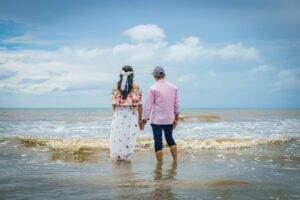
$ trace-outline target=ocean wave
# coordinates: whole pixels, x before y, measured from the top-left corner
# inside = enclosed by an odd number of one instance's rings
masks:
[[[218,115],[213,114],[210,114],[206,115],[180,115],[179,117],[179,121],[186,122],[193,121],[197,121],[212,122],[220,120],[222,118]]]
[[[284,137],[277,137],[255,138],[234,138],[212,139],[176,139],[178,149],[188,150],[189,149],[195,150],[208,149],[216,149],[221,150],[243,148],[266,144],[277,144],[289,141],[296,138],[286,136]],[[58,151],[76,152],[87,151],[94,151],[109,150],[109,138],[86,138],[43,138],[24,136],[18,136],[17,138],[23,143],[30,145],[47,147],[47,148]],[[142,151],[153,149],[153,139],[150,137],[138,137],[137,140],[135,150]]]

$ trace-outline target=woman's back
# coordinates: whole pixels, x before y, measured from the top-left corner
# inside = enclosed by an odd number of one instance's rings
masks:
[[[126,66],[122,68],[120,76],[120,81],[113,87],[111,100],[114,110],[114,115],[113,117],[110,135],[110,155],[113,160],[129,160],[133,153],[135,146],[136,139],[136,135],[139,130],[140,125],[142,116],[142,93],[140,88],[138,84],[133,83],[134,74],[133,70],[130,66]]]

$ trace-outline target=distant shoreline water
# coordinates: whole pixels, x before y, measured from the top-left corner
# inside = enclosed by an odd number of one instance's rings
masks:
[[[0,196],[5,199],[68,199],[162,199],[233,199],[299,199],[300,179],[299,173],[300,165],[300,109],[207,109],[181,109],[180,121],[173,134],[178,146],[178,165],[170,164],[171,157],[166,144],[164,146],[164,157],[165,161],[163,166],[156,165],[155,160],[151,127],[147,124],[145,130],[137,133],[137,141],[132,162],[112,162],[109,156],[109,137],[113,112],[111,108],[33,108],[0,109]]]
[[[195,110],[193,109],[200,110],[300,110],[300,107],[181,107],[181,110]],[[53,110],[60,109],[95,109],[106,110],[110,110],[113,108],[109,107],[0,107],[0,110],[11,109],[55,109]]]
[[[178,128],[174,130],[174,135],[182,149],[225,149],[249,147],[264,144],[269,144],[281,142],[285,142],[300,138],[300,110],[286,109],[200,109],[183,109],[179,118],[180,122]],[[64,108],[56,109],[50,108],[18,109],[20,108],[10,109],[0,109],[0,137],[6,137],[19,138],[22,142],[45,146],[54,149],[76,149],[74,150],[108,149],[108,141],[113,110],[107,108],[103,109],[93,108]],[[137,133],[139,144],[137,144],[137,149],[151,149],[153,145],[151,127],[147,125],[145,131]]]

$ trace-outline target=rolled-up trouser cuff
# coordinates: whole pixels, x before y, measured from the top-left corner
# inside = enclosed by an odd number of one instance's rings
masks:
[[[163,149],[162,137],[162,133],[164,130],[165,138],[166,140],[169,147],[176,145],[176,144],[173,138],[172,134],[173,130],[173,126],[172,124],[164,125],[151,124],[153,132],[154,142],[154,146],[155,152]]]

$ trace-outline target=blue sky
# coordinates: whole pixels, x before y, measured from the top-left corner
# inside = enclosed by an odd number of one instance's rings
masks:
[[[238,1],[233,0],[225,1],[75,1],[0,0],[0,107],[109,107],[111,89],[117,80],[120,68],[124,65],[132,65],[136,73],[136,82],[141,85],[145,96],[149,86],[154,83],[150,70],[155,66],[160,65],[166,69],[168,81],[175,83],[179,87],[181,107],[220,108],[300,108],[300,22],[300,1],[258,1],[254,0]]]

